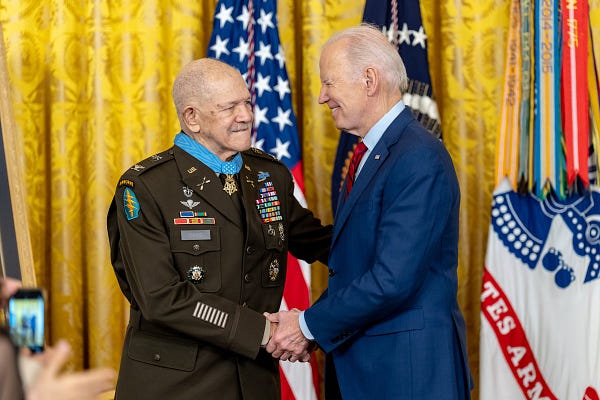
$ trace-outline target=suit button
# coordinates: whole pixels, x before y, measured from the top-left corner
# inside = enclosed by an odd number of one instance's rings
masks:
[[[329,269],[328,275],[330,276],[328,277],[332,277],[336,274],[335,270],[331,269]]]
[[[251,282],[252,278],[251,280],[251,275],[249,274],[245,274],[244,279],[245,282],[247,283]]]
[[[246,249],[246,253],[249,255],[253,254],[255,252],[255,248],[252,246],[248,246]]]
[[[154,358],[155,361],[160,361],[161,357],[160,354],[154,354],[153,358]]]

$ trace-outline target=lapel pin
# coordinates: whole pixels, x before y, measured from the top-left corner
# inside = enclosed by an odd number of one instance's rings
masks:
[[[207,184],[211,182],[209,178],[207,181],[206,177],[203,177],[202,182],[198,183],[200,184],[195,185],[200,188],[201,192],[203,190],[204,186],[204,184]]]

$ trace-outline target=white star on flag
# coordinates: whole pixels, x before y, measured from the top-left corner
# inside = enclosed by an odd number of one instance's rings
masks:
[[[291,157],[288,151],[288,148],[290,144],[289,142],[282,143],[280,139],[278,137],[276,140],[276,147],[270,150],[273,154],[274,153],[278,160],[282,160],[284,156],[288,158],[290,158]]]
[[[232,14],[233,8],[233,7],[226,8],[225,5],[221,4],[220,12],[214,17],[220,21],[220,26],[222,29],[224,25],[229,22],[233,22]]]
[[[274,86],[274,88],[279,94],[280,100],[283,100],[285,94],[291,93],[288,81],[282,79],[281,76],[277,76],[277,80],[278,82],[276,86]]]
[[[229,39],[222,40],[218,35],[216,38],[216,42],[212,47],[211,45],[210,50],[214,51],[215,54],[215,58],[219,58],[224,54],[229,55],[230,53],[228,49],[227,50],[227,45],[229,41]]]
[[[278,109],[277,116],[270,121],[272,121],[278,123],[280,132],[281,131],[283,131],[286,125],[293,126],[289,118],[291,111],[291,109],[284,111],[279,107],[276,109]]]
[[[271,52],[271,45],[266,45],[262,42],[260,42],[259,45],[260,48],[259,51],[256,51],[255,54],[256,57],[260,58],[261,62],[261,65],[265,65],[264,64],[267,59],[272,61],[273,57],[273,56]]]

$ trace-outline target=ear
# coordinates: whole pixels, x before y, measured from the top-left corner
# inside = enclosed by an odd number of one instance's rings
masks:
[[[378,88],[379,80],[379,75],[377,70],[373,67],[367,67],[364,72],[364,77],[368,96],[373,96],[376,92]]]
[[[183,120],[187,127],[191,132],[196,133],[200,132],[200,116],[198,110],[190,106],[186,108],[183,112]]]

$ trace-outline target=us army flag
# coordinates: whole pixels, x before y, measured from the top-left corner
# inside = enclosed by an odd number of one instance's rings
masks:
[[[504,181],[494,194],[481,296],[480,389],[480,400],[531,399],[598,400],[600,388],[600,220],[600,189],[593,187],[583,195],[569,197],[564,201],[559,201],[553,196],[548,196],[544,202],[532,195],[521,195],[513,192],[508,181]]]

